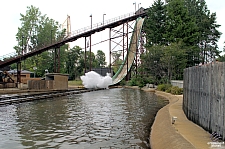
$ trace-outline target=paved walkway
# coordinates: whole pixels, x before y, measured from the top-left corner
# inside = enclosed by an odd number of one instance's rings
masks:
[[[153,149],[205,149],[212,148],[210,144],[209,143],[211,142],[209,133],[197,125],[187,119],[182,109],[183,96],[182,95],[178,96],[172,95],[168,93],[157,91],[156,90],[156,94],[163,97],[168,99],[170,102],[168,105],[159,110],[155,119],[155,121],[152,127],[151,133],[150,144],[152,148]],[[175,124],[172,124],[172,118],[173,116],[177,117]]]

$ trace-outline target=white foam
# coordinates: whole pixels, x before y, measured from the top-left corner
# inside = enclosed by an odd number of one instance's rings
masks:
[[[89,71],[91,72],[85,73],[86,74],[80,77],[85,88],[104,88],[108,89],[108,86],[112,84],[112,78],[111,78],[109,73],[106,73],[108,74],[104,77],[97,73],[93,71]]]

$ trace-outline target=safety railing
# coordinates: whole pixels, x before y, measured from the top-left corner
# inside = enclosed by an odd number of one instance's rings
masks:
[[[46,48],[50,46],[61,42],[66,40],[66,39],[74,37],[82,34],[86,32],[88,32],[95,29],[105,26],[118,21],[131,17],[135,15],[141,15],[139,14],[135,14],[134,12],[130,12],[132,13],[125,14],[108,20],[104,21],[104,25],[103,22],[101,22],[94,24],[90,26],[85,27],[71,32],[66,38],[62,38],[57,40],[55,40],[48,44],[43,44],[41,47],[40,44],[38,49],[31,49],[28,51],[32,52],[30,51],[34,52],[39,50],[40,49]],[[4,61],[6,59],[12,58],[18,56],[19,56],[16,52],[12,52],[12,53],[7,54],[3,56],[0,56],[0,60]],[[24,53],[22,54],[26,54],[28,53]]]

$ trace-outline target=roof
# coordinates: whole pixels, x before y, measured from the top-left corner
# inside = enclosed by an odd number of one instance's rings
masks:
[[[30,74],[35,73],[27,70],[26,70],[21,70],[21,74]],[[15,73],[16,74],[17,73],[17,69],[13,69],[15,70],[6,71],[9,73]]]

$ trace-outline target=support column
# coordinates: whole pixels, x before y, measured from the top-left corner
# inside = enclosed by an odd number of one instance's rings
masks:
[[[54,54],[55,52],[54,57],[54,73],[59,73],[60,71],[60,47],[56,48],[55,47],[55,51]]]
[[[136,23],[135,33],[136,31],[136,44],[135,42],[136,48],[136,55],[135,68],[136,68],[135,73],[137,79],[137,66],[138,60],[137,62],[138,58],[138,27],[136,26],[138,26]],[[136,20],[136,22],[137,22],[137,21]]]
[[[111,63],[111,27],[109,30],[109,68],[110,74],[111,72],[111,66],[112,68]],[[113,74],[111,74],[111,75],[112,75]]]
[[[91,60],[92,62],[91,51],[91,34],[90,37],[90,48],[89,46],[90,50],[90,59],[89,57],[90,63],[89,70],[90,72],[92,68],[91,67],[91,63],[92,65]]]
[[[130,80],[129,79],[129,77],[128,70],[129,72],[128,65],[128,56],[129,50],[128,52],[129,48],[128,50],[129,47],[128,42],[129,42],[128,37],[128,32],[129,34],[128,29],[128,21],[127,24],[127,34],[126,32],[127,36],[127,49],[126,47],[127,51],[127,60],[126,58],[127,64],[127,70],[126,81]]]
[[[86,69],[86,57],[87,45],[87,41],[86,43],[87,40],[85,36],[85,47],[84,60],[84,68],[85,66],[84,74],[85,74],[87,70]]]
[[[57,65],[58,63],[57,73],[60,73],[60,46],[58,49],[58,62]]]
[[[124,39],[125,34],[124,31],[124,22],[123,25],[123,62],[124,60],[124,54],[125,50],[124,45],[125,47],[124,42],[125,42]]]
[[[20,61],[18,62],[17,63],[17,86],[18,88],[18,84],[21,83],[21,61]]]

